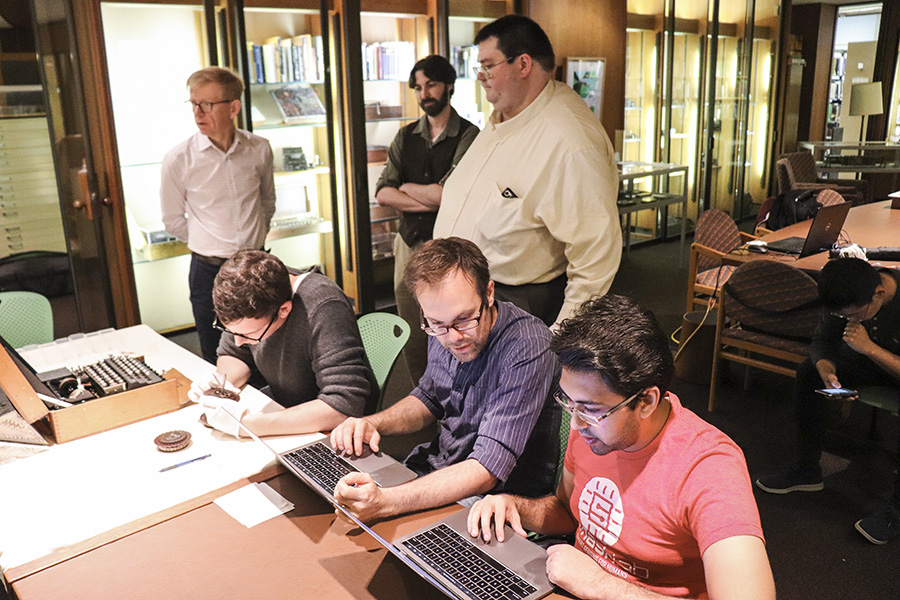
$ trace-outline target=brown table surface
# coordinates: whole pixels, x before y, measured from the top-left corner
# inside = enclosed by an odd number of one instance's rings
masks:
[[[331,506],[291,474],[282,473],[267,482],[296,506],[293,511],[248,529],[214,504],[208,504],[66,560],[11,583],[14,591],[21,600],[64,598],[69,600],[90,599],[199,599],[298,598],[414,600],[442,599],[446,597],[383,548],[380,544],[354,524],[336,517]],[[388,520],[373,528],[390,541],[461,509],[457,504]]]
[[[882,201],[851,208],[842,230],[841,243],[855,243],[867,248],[871,247],[886,246],[900,247],[900,210],[890,208],[891,201]],[[748,252],[744,247],[733,252],[727,257],[727,262],[736,263],[759,259],[777,260],[788,263],[806,271],[818,272],[829,259],[828,252],[822,252],[800,259],[796,257],[777,253],[760,254]],[[783,228],[763,237],[763,241],[774,241],[794,236],[806,237],[812,222],[810,219]],[[888,266],[900,266],[900,261],[873,261]]]

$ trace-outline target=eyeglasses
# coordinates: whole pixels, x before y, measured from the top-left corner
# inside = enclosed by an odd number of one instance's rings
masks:
[[[199,109],[202,114],[206,114],[210,113],[214,106],[219,104],[223,104],[232,102],[235,100],[227,100],[212,102],[195,102],[188,100],[184,103],[192,105],[192,110]]]
[[[219,322],[217,315],[214,319],[213,324],[214,328],[223,332],[229,333],[235,337],[239,337],[252,342],[261,342],[277,318],[279,316],[277,310],[270,320],[268,324],[259,337],[254,337],[243,334],[232,332]]]
[[[590,414],[585,412],[559,388],[553,395],[555,400],[562,408],[578,419],[590,426],[597,426],[604,420],[639,396],[643,394],[644,390],[641,390],[625,399],[601,415]]]
[[[853,320],[862,321],[868,312],[871,305],[871,300],[865,307],[850,314],[845,314],[838,312],[833,311],[829,312],[829,315],[843,320],[849,321]]]
[[[492,69],[504,63],[509,64],[523,54],[519,53],[504,60],[490,65],[483,65],[475,67],[472,67],[476,79],[484,78],[485,79],[492,79],[491,70]]]
[[[420,327],[428,336],[439,336],[447,334],[451,328],[459,332],[470,330],[476,328],[479,324],[485,305],[483,304],[478,314],[473,318],[461,320],[453,324],[446,326],[432,326],[428,325],[423,312],[420,307]]]

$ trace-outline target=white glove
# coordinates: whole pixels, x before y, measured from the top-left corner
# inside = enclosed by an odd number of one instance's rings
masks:
[[[238,397],[240,396],[240,390],[233,385],[227,380],[226,376],[216,371],[208,371],[198,377],[194,380],[188,393],[189,399],[204,406],[214,408],[224,399],[213,395],[205,395],[209,390],[215,388],[223,389],[234,394]]]
[[[208,406],[204,407],[204,414],[208,425],[222,432],[238,438],[241,427],[238,422],[251,411],[238,402],[226,399],[218,399],[218,406]]]

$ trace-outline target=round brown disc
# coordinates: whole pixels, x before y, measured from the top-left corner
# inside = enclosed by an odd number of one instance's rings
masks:
[[[159,450],[165,452],[173,452],[184,449],[189,445],[191,438],[191,433],[181,430],[172,430],[159,435],[155,438],[154,442]]]

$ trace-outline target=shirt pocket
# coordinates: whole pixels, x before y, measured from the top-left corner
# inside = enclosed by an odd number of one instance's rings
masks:
[[[498,183],[488,196],[484,209],[476,227],[478,239],[474,240],[478,246],[484,249],[488,248],[503,256],[519,254],[533,244],[540,243],[541,236],[539,231],[542,227],[541,223],[535,218],[532,203],[525,192],[516,191],[515,194],[525,194],[515,198],[504,197],[503,192],[508,187]]]

